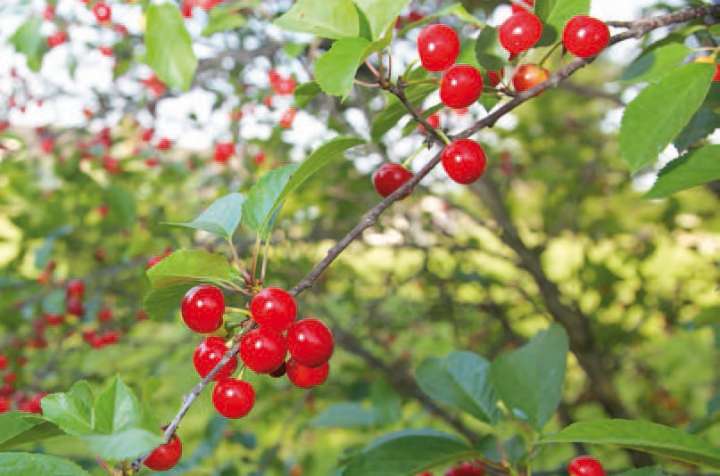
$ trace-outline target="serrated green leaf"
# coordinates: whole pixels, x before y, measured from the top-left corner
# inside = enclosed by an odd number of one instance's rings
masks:
[[[41,34],[42,19],[35,16],[30,16],[25,22],[20,25],[10,38],[9,41],[19,53],[25,55],[28,67],[34,71],[39,71],[41,66],[43,57],[47,49],[46,39]]]
[[[274,22],[278,27],[290,31],[310,33],[320,37],[332,39],[355,37],[359,36],[359,17],[354,3],[350,0],[337,0],[330,2],[323,0],[297,0],[289,10]]]
[[[139,402],[131,390],[122,381],[119,377],[115,377],[105,389],[97,396],[94,406],[95,421],[94,426],[94,431],[101,433],[113,433],[133,427],[141,426],[142,422],[142,410]]]
[[[669,73],[657,83],[648,85],[626,108],[622,119],[619,139],[621,152],[625,161],[630,165],[632,172],[655,162],[662,151],[683,129],[701,105],[709,90],[714,70],[713,65],[693,63],[684,65]]]
[[[151,4],[146,11],[147,22],[145,34],[146,58],[147,63],[155,72],[159,79],[169,86],[183,90],[188,90],[192,82],[197,66],[197,59],[192,47],[192,41],[177,6],[167,3],[162,4]]]
[[[41,475],[64,476],[91,476],[87,472],[73,462],[69,460],[54,456],[41,454],[11,452],[11,453],[0,453],[0,476],[37,476]]]
[[[169,223],[172,225],[181,226],[195,229],[204,230],[224,238],[230,240],[240,222],[242,213],[242,205],[246,198],[241,193],[231,193],[216,200],[204,211],[200,215],[190,222],[180,223]]]
[[[183,284],[204,282],[215,283],[232,280],[237,277],[237,273],[230,265],[224,256],[201,250],[177,250],[163,259],[147,271],[147,275],[153,288],[163,288]]]
[[[315,78],[321,89],[327,94],[346,98],[352,89],[355,76],[357,70],[364,60],[370,42],[363,38],[346,38],[335,41],[329,50],[318,59],[315,65]]]
[[[23,412],[11,412],[0,414],[0,451],[5,451],[23,444],[34,442],[64,434],[56,425],[40,417]]]
[[[211,9],[209,13],[208,22],[202,32],[202,36],[210,36],[215,33],[222,32],[239,28],[245,25],[247,22],[246,18],[241,14],[239,12],[236,6],[232,5],[219,5]]]
[[[459,409],[472,415],[481,421],[493,423],[499,418],[499,411],[497,407],[497,397],[490,378],[490,363],[479,355],[465,351],[451,352],[446,358],[431,358],[424,361],[418,368],[416,372],[416,379],[421,389],[431,398]]]
[[[575,423],[565,428],[557,434],[546,436],[540,440],[540,444],[558,443],[580,443],[610,445],[641,451],[689,463],[716,468],[720,468],[720,449],[714,447],[701,438],[670,427],[646,421],[615,419],[603,419]]]
[[[342,476],[408,476],[441,464],[459,460],[464,457],[472,455],[473,451],[468,444],[457,437],[433,430],[407,430],[389,434],[377,439],[361,452],[350,460]]]
[[[550,328],[537,334],[523,347],[500,356],[492,363],[491,370],[492,381],[499,396],[517,417],[527,420],[538,430],[542,429],[552,416],[560,403],[565,373],[568,348],[568,340],[564,329],[554,323]]]
[[[365,15],[368,21],[371,33],[371,39],[376,40],[382,38],[390,27],[394,24],[395,20],[403,9],[410,3],[410,0],[355,0],[355,2]]]
[[[695,149],[672,161],[660,171],[656,182],[646,195],[647,198],[658,198],[665,197],[678,191],[701,185],[710,181],[720,179],[720,145],[707,145],[698,149]]]

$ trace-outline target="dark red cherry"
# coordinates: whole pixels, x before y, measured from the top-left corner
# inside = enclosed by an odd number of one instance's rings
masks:
[[[327,362],[317,367],[310,367],[304,366],[291,358],[286,364],[286,370],[289,380],[296,386],[302,388],[310,388],[323,384],[327,378],[329,373],[329,365]]]
[[[180,459],[182,455],[182,444],[177,435],[174,435],[169,442],[156,448],[144,461],[145,466],[154,471],[166,471],[174,467]]]
[[[374,187],[378,194],[383,197],[387,197],[413,177],[413,174],[402,165],[394,163],[385,163],[374,173],[372,178]]]

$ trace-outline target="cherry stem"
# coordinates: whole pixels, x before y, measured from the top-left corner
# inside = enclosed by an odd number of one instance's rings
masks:
[[[408,169],[414,159],[425,149],[424,145],[420,147],[409,156],[406,160],[402,162],[402,166]]]
[[[444,143],[446,145],[450,145],[451,141],[442,129],[434,129],[434,131],[441,139]]]
[[[542,67],[552,54],[552,53],[563,43],[559,41],[553,45],[547,52],[539,62],[539,66]]]
[[[255,281],[258,259],[259,258],[261,241],[259,232],[256,236],[256,240],[253,252],[253,259],[251,275],[254,282]]]
[[[243,308],[239,308],[230,306],[226,306],[225,308],[226,312],[237,313],[244,315],[251,316],[251,314],[249,310]]]

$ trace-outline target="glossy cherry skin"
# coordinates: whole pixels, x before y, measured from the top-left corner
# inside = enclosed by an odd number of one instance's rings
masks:
[[[509,52],[516,55],[533,47],[541,38],[543,29],[541,21],[533,14],[528,12],[516,12],[506,20],[499,28],[498,32],[500,44]]]
[[[247,382],[241,380],[229,378],[218,382],[215,386],[212,396],[212,401],[215,408],[220,414],[227,418],[240,418],[248,414],[254,406],[255,398],[255,392],[252,386]]]
[[[297,306],[295,300],[289,293],[282,289],[274,287],[269,287],[262,290],[254,296],[250,303],[250,309],[253,319],[261,326],[270,328],[280,332],[285,330],[295,321],[297,312]]]
[[[327,362],[317,367],[310,367],[304,366],[291,358],[286,364],[286,370],[289,380],[296,386],[302,388],[310,388],[323,384],[327,378],[329,373],[329,365]]]
[[[240,357],[247,367],[258,373],[268,373],[277,369],[284,361],[287,351],[287,345],[285,337],[276,331],[270,328],[261,327],[257,329],[250,331],[243,336],[240,343]]]
[[[482,176],[485,170],[487,161],[485,153],[482,147],[475,141],[468,139],[459,139],[446,146],[442,154],[441,159],[443,167],[450,178],[456,182],[462,184],[470,184]]]
[[[595,56],[605,49],[609,42],[610,36],[609,28],[605,23],[598,19],[588,16],[579,15],[570,19],[565,26],[562,39],[565,49],[575,56],[583,58],[587,58]]]
[[[440,88],[440,97],[442,102],[447,106],[453,108],[461,108],[469,106],[475,102],[482,95],[483,85],[483,81],[482,76],[478,70],[470,65],[461,64],[453,66],[445,72],[442,78]]]
[[[309,318],[298,321],[289,328],[287,337],[288,349],[293,360],[300,364],[310,367],[317,367],[325,363],[331,358],[334,348],[334,340],[331,331],[319,319]]]
[[[422,66],[427,70],[435,72],[443,71],[454,64],[460,52],[460,43],[457,33],[450,27],[444,24],[433,24],[425,27],[420,33],[417,39],[417,47]]]
[[[413,177],[413,174],[402,165],[394,163],[386,163],[377,169],[372,178],[374,187],[378,194],[383,197],[387,197]]]
[[[177,435],[174,435],[169,442],[156,448],[144,461],[145,466],[154,471],[166,471],[174,467],[180,459],[182,455],[182,444]]]
[[[532,9],[534,5],[534,0],[517,0],[518,3],[513,3],[511,6],[513,14],[519,12],[524,11],[528,11],[528,9]],[[525,8],[521,5],[519,5],[523,3],[529,7]]]
[[[546,69],[534,64],[526,64],[518,66],[512,78],[513,86],[517,92],[523,92],[545,81],[549,78],[549,71]]]
[[[213,368],[219,363],[224,355],[229,350],[222,338],[213,336],[205,338],[196,349],[193,356],[193,363],[198,374],[203,378],[208,375]],[[231,376],[237,368],[237,357],[232,357],[220,370],[215,376],[213,380],[218,381]]]
[[[225,306],[223,293],[217,287],[208,285],[200,285],[192,288],[185,294],[181,304],[181,311],[182,317],[186,325],[192,330],[199,333],[208,333],[216,331],[222,325]]]
[[[97,20],[102,23],[109,22],[112,15],[112,11],[110,7],[105,3],[101,1],[96,3],[93,7],[92,10]]]
[[[605,472],[601,463],[596,459],[587,455],[575,457],[568,465],[568,472],[570,476],[605,476]]]
[[[220,143],[216,144],[214,154],[214,161],[222,164],[226,163],[233,155],[235,151],[235,144],[232,142],[228,142],[226,143]]]

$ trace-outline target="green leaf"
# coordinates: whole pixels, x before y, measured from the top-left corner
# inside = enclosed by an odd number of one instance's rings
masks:
[[[63,431],[58,428],[55,424],[49,422],[42,418],[23,412],[10,412],[8,413],[0,414],[0,451],[5,451],[23,444],[34,442],[63,434]]]
[[[332,39],[355,37],[359,36],[359,16],[354,3],[350,0],[335,0],[331,2],[324,0],[297,0],[289,10],[274,22],[278,27],[290,31],[310,33],[320,37]]]
[[[433,430],[407,430],[386,435],[376,440],[351,460],[342,476],[405,476],[412,475],[435,466],[457,460],[473,454],[472,449],[463,441],[457,437]]]
[[[391,27],[400,13],[410,2],[410,0],[355,0],[355,2],[365,15],[368,21],[370,27],[372,40],[382,38],[390,26]]]
[[[360,403],[352,402],[345,402],[332,405],[326,409],[310,421],[310,425],[314,427],[365,428],[370,427],[376,424],[376,416],[373,411],[364,407]]]
[[[652,82],[658,80],[677,67],[681,65],[686,56],[691,52],[688,48],[681,43],[677,43],[673,42],[668,44],[647,50],[629,65],[624,71],[620,79],[627,82]]]
[[[475,55],[478,63],[483,69],[495,71],[501,69],[508,62],[509,56],[505,50],[500,47],[498,37],[497,29],[491,26],[485,26],[475,41]]]
[[[180,304],[184,296],[194,283],[184,283],[176,285],[172,285],[160,288],[150,290],[144,298],[143,304],[143,308],[151,319],[156,320],[163,320],[179,312]]]
[[[251,229],[258,232],[263,236],[269,232],[269,225],[273,214],[277,212],[286,198],[312,176],[335,160],[343,158],[345,150],[363,143],[361,139],[354,137],[345,136],[335,138],[322,145],[300,164],[295,164],[282,167],[269,172],[251,189],[243,206],[243,223]]]
[[[318,95],[321,91],[320,87],[316,81],[312,81],[299,85],[296,89],[294,95],[295,104],[298,108],[302,108],[306,106],[314,97]]]
[[[246,18],[240,14],[236,6],[232,5],[220,5],[211,9],[209,13],[208,22],[202,32],[202,36],[210,36],[215,33],[222,32],[239,28],[245,25],[247,22]]]
[[[319,86],[326,94],[340,96],[344,99],[348,96],[353,86],[353,82],[357,70],[365,58],[367,49],[370,42],[363,38],[346,38],[335,41],[329,50],[318,59],[315,66],[315,77]]]
[[[54,423],[65,432],[71,435],[78,436],[90,434],[93,430],[93,395],[89,384],[85,380],[74,383],[68,392],[64,393],[56,393],[50,394],[43,398],[41,404],[44,418]]]
[[[499,396],[516,415],[529,421],[539,431],[552,416],[560,402],[565,373],[568,348],[568,338],[563,328],[554,324],[550,328],[535,335],[526,345],[512,352],[499,356],[491,365],[491,377]]]
[[[407,110],[402,103],[393,96],[389,96],[387,106],[375,116],[371,128],[371,139],[376,142],[380,140],[384,134],[399,122],[401,118],[407,114]],[[408,100],[415,108],[419,107],[424,99],[437,89],[437,84],[426,84],[424,83],[407,89],[406,94]]]
[[[113,433],[133,427],[142,425],[142,410],[139,402],[132,392],[119,377],[115,377],[107,387],[100,393],[95,401],[94,409],[95,417],[94,431],[101,433]]]
[[[128,228],[135,224],[136,212],[136,204],[134,195],[126,189],[120,186],[113,185],[104,191],[104,198],[109,210],[108,216],[107,220],[118,225],[123,228]]]
[[[240,222],[242,213],[242,207],[245,197],[239,193],[231,193],[220,198],[214,201],[210,206],[191,222],[179,223],[170,223],[171,225],[182,226],[195,229],[204,230],[224,238],[230,240]]]
[[[585,15],[589,13],[590,5],[590,0],[537,0],[535,4],[535,14],[539,17],[543,24],[543,35],[537,46],[544,46],[549,45],[557,41],[566,23],[573,17],[577,15]]]
[[[618,473],[617,476],[665,476],[665,474],[661,467],[657,466],[647,466],[645,467],[635,468]]]
[[[426,109],[420,115],[426,119],[431,115],[436,112],[441,110],[445,107],[442,103],[440,103]],[[402,136],[406,136],[418,129],[418,123],[414,121],[409,121],[403,128],[402,132]]]
[[[680,134],[674,139],[673,144],[678,150],[682,151],[686,150],[690,147],[706,137],[720,127],[720,113],[716,112],[708,105],[703,105],[698,110]],[[714,93],[710,90],[709,97]]]
[[[662,151],[683,129],[701,105],[710,87],[714,66],[707,64],[691,63],[675,69],[658,82],[647,86],[626,108],[622,119],[619,139],[621,152],[625,161],[630,165],[632,172],[655,162]]]
[[[230,265],[224,256],[201,250],[178,250],[166,257],[147,271],[147,275],[153,288],[161,288],[183,284],[201,282],[217,283],[231,280],[237,276],[236,272]]]
[[[148,453],[165,441],[159,431],[156,433],[140,428],[131,428],[129,429],[106,435],[102,434],[94,434],[82,437],[82,439],[93,453],[99,455],[101,458],[113,461],[118,461],[135,458],[144,454]]]
[[[87,472],[73,462],[59,457],[49,455],[15,452],[0,454],[0,476],[37,476],[41,475],[64,476],[90,476]]]
[[[484,422],[495,422],[499,417],[496,395],[490,379],[490,363],[480,356],[471,352],[461,351],[451,353],[445,358],[431,358],[424,361],[418,368],[416,372],[416,378],[419,386],[427,395],[436,400],[447,404],[469,413]]]
[[[147,23],[145,35],[146,57],[147,64],[154,70],[159,79],[171,87],[188,90],[190,86],[197,67],[197,59],[193,51],[191,38],[185,27],[183,19],[177,7],[173,4],[166,3],[162,4],[151,4],[147,10]]]
[[[467,10],[462,3],[455,3],[439,10],[437,10],[419,20],[406,25],[396,34],[399,36],[404,36],[408,31],[431,22],[441,17],[452,15],[464,22],[469,23],[479,28],[485,28],[485,23],[467,11]]]
[[[574,423],[556,434],[544,437],[540,442],[541,444],[554,443],[578,443],[613,445],[645,452],[693,464],[709,466],[715,468],[720,468],[720,449],[713,447],[704,440],[694,435],[689,434],[677,429],[646,421],[615,419],[603,419],[599,420]]]
[[[707,145],[698,149],[695,149],[672,161],[660,171],[657,179],[650,191],[646,193],[646,198],[658,198],[665,197],[673,193],[706,183],[713,180],[720,179],[720,145]]]
[[[43,57],[47,49],[47,44],[45,39],[41,33],[42,19],[36,16],[31,16],[14,32],[9,41],[19,53],[25,55],[28,67],[34,71],[39,71],[41,67]]]

